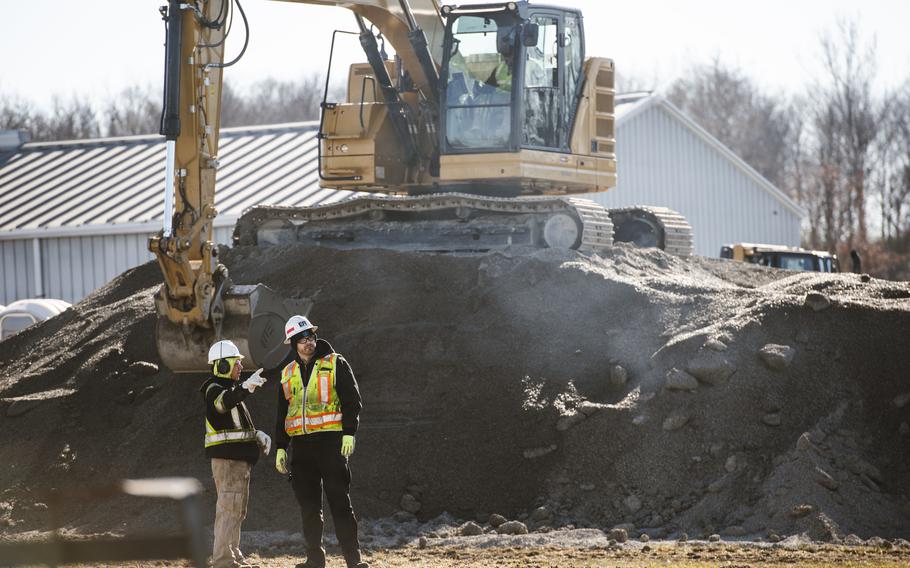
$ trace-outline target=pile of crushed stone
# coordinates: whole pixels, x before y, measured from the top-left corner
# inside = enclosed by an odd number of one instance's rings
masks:
[[[353,466],[353,501],[368,538],[400,537],[386,522],[421,527],[436,518],[442,535],[489,532],[506,521],[515,533],[588,528],[659,538],[725,536],[777,540],[796,535],[829,542],[850,538],[910,538],[910,348],[910,285],[850,274],[795,273],[702,258],[685,259],[622,246],[601,257],[551,250],[453,256],[376,250],[344,251],[295,247],[234,248],[221,254],[235,283],[265,283],[286,296],[313,300],[312,318],[335,348],[350,360],[365,403]],[[204,481],[206,512],[214,509],[214,489],[202,446],[201,375],[175,375],[160,367],[155,348],[153,293],[161,281],[158,266],[152,263],[128,271],[63,314],[0,343],[0,462],[10,465],[0,469],[0,531],[11,535],[50,527],[47,492],[127,478],[189,475]],[[71,503],[60,516],[70,530],[92,532],[167,527],[174,508],[154,502],[122,499],[104,503]],[[288,483],[274,471],[271,456],[255,466],[247,531],[299,532],[299,513]],[[248,400],[258,427],[272,433],[278,386],[270,383]]]

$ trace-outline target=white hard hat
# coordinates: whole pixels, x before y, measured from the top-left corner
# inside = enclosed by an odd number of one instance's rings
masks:
[[[232,341],[226,340],[221,340],[212,345],[209,350],[208,361],[210,364],[220,359],[233,357],[242,359],[244,357],[240,352],[237,346]]]
[[[285,344],[289,344],[292,337],[305,331],[311,330],[315,333],[318,329],[318,327],[313,325],[306,317],[296,315],[291,317],[290,317],[285,326],[286,339],[284,341]]]

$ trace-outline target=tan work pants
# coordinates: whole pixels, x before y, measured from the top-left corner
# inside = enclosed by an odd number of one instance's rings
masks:
[[[246,461],[212,458],[212,471],[217,493],[216,513],[214,527],[214,541],[212,563],[213,568],[234,568],[242,564],[244,559],[239,547],[241,530],[241,525],[246,516],[249,497],[249,488],[251,465]]]

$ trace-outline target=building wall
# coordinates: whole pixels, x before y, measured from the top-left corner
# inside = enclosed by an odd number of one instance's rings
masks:
[[[2,286],[2,293],[0,293],[0,304],[7,305],[18,299],[33,297],[34,285],[34,267],[32,249],[33,245],[31,240],[10,240],[8,241],[0,241],[0,286]]]
[[[756,180],[660,105],[654,105],[617,126],[617,155],[618,187],[606,192],[586,196],[608,207],[639,205],[656,205],[668,207],[682,213],[693,227],[695,254],[717,257],[722,244],[733,242],[754,242],[798,246],[800,241],[800,218]]]
[[[61,299],[74,304],[124,271],[154,259],[153,255],[147,250],[147,242],[152,233],[130,233],[93,236],[81,236],[38,239],[41,259],[41,290],[36,286],[37,280],[34,261],[33,239],[0,240],[0,288],[0,304],[7,305],[16,300],[37,297]],[[233,229],[229,227],[215,228],[215,241],[221,244],[230,244]]]

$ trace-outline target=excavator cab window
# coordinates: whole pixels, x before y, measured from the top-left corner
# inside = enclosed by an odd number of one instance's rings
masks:
[[[445,88],[445,140],[447,148],[454,150],[507,150],[511,146],[513,82],[518,36],[517,20],[507,12],[494,14],[460,15],[451,24],[446,65],[447,69]]]
[[[561,105],[559,68],[560,54],[558,39],[559,17],[537,16],[531,20],[539,28],[537,45],[525,47],[525,77],[523,125],[523,145],[534,147],[555,148],[560,146],[559,142]]]
[[[584,45],[580,14],[576,11],[549,7],[528,9],[520,15],[512,10],[454,13],[447,21],[445,58],[442,71],[443,101],[442,153],[467,153],[517,151],[521,148],[568,152],[573,123],[581,89]]]

